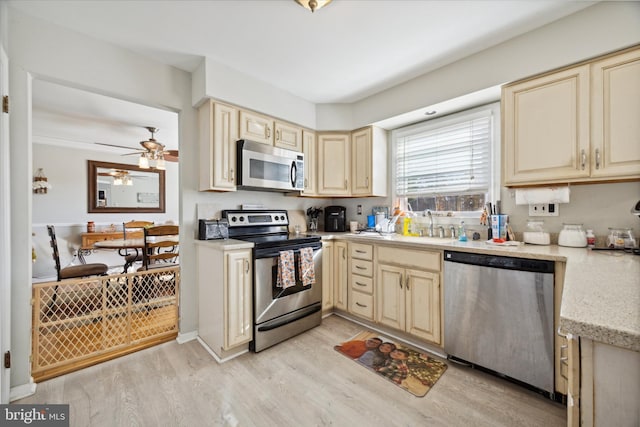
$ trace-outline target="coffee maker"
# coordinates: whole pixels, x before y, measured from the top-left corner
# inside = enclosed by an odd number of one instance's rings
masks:
[[[346,208],[342,206],[329,206],[324,209],[325,217],[324,228],[326,232],[342,232],[346,231]]]

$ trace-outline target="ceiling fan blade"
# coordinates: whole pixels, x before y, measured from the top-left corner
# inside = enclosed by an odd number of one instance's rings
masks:
[[[112,144],[96,142],[93,143],[99,145],[114,147],[130,150],[135,150],[139,152],[142,152],[147,151],[142,149],[124,146]]]
[[[179,158],[179,154],[178,150],[166,150],[163,152],[163,156],[166,161],[173,162],[178,162]]]

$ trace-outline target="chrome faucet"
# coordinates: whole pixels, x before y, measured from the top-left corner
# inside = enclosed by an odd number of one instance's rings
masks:
[[[439,231],[439,236],[440,238],[444,238],[445,236],[445,231],[443,226],[441,225],[437,227]]]
[[[456,229],[454,225],[450,225],[449,227],[450,233],[451,238],[456,238]]]
[[[434,237],[434,226],[433,221],[432,214],[430,210],[427,210],[427,214],[429,219],[428,236],[430,237]]]

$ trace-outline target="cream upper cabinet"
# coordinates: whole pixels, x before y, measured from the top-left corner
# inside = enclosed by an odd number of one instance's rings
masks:
[[[304,155],[304,188],[301,195],[312,196],[317,194],[317,173],[316,136],[315,132],[307,130],[303,130],[302,135],[302,151]]]
[[[502,148],[504,185],[511,186],[562,183],[573,182],[598,182],[612,180],[640,179],[640,80],[640,47],[599,58],[577,66],[505,86],[502,92],[503,123]]]
[[[640,48],[596,62],[592,65],[591,146],[591,176],[597,178],[609,178],[613,179],[636,178],[640,176]]]
[[[347,242],[342,241],[338,241],[334,243],[335,258],[334,256],[334,305],[337,309],[346,310],[348,309],[348,265]]]
[[[334,265],[335,255],[334,242],[330,241],[323,241],[322,246],[323,250],[322,255],[322,308],[323,312],[330,312],[334,306],[334,297],[335,269]]]
[[[228,105],[209,100],[199,108],[200,152],[200,180],[199,187],[200,191],[214,190],[219,191],[236,191],[235,173],[236,163],[236,142],[238,138],[238,109]]]
[[[318,177],[318,195],[347,196],[351,194],[350,179],[350,138],[349,134],[337,133],[317,133]]]
[[[251,341],[252,337],[252,274],[251,264],[252,256],[250,250],[238,250],[225,253],[225,265],[224,274],[225,292],[224,297],[225,311],[226,315],[224,319],[225,325],[225,350]]]
[[[575,181],[589,176],[588,158],[589,154],[589,67],[585,65],[504,87],[502,93],[503,123],[503,143],[502,147],[503,167],[503,177],[505,185],[510,185]]]
[[[351,194],[354,196],[387,196],[387,136],[384,130],[374,127],[368,127],[366,128],[354,131],[351,135]]]
[[[273,145],[273,139],[274,131],[273,129],[274,123],[272,118],[244,110],[240,110],[240,118],[239,139],[245,139],[269,145]]]
[[[298,152],[303,152],[303,132],[301,128],[279,121],[275,121],[274,124],[275,131],[274,138],[274,146]]]
[[[382,246],[377,246],[377,257],[378,261],[375,278],[377,308],[375,317],[376,321],[382,324],[408,333],[436,344],[441,344],[441,294],[440,277],[441,253],[433,251],[423,251]]]

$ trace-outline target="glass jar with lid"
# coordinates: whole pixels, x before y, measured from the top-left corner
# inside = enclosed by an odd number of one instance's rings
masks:
[[[544,221],[540,219],[531,219],[531,218],[527,220],[527,224],[526,229],[523,233],[523,241],[528,244],[545,245],[550,245],[550,237],[549,233],[545,232],[544,227]]]
[[[563,228],[560,233],[558,239],[558,245],[562,246],[571,247],[587,247],[587,239],[585,231],[583,229],[582,224],[573,223],[564,223]]]
[[[630,249],[635,248],[636,242],[633,236],[632,228],[621,228],[609,227],[608,244],[608,248],[621,249]]]

